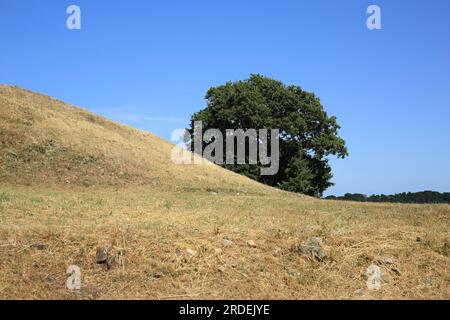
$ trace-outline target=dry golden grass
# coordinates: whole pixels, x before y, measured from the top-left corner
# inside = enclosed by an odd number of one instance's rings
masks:
[[[172,163],[170,156],[173,145],[149,133],[114,122],[46,96],[15,87],[0,85],[0,178],[2,182],[25,185],[45,184],[52,186],[64,186],[72,188],[83,187],[116,187],[144,185],[159,190],[174,191],[217,190],[215,191],[274,192],[272,189],[211,164],[199,165],[177,165]]]
[[[406,299],[449,299],[450,205],[415,205],[371,204],[325,201],[274,190],[214,166],[176,166],[169,161],[171,145],[149,134],[117,124],[49,98],[17,88],[0,85],[0,299],[232,299]],[[294,250],[301,242],[315,236],[322,236],[329,259],[319,262]],[[378,291],[368,291],[364,274],[370,264],[379,264],[383,273],[382,289]],[[82,273],[82,289],[77,293],[66,289],[66,268],[72,264],[79,265]],[[110,246],[118,258],[110,271],[95,262],[96,248]],[[229,237],[235,244],[225,248],[221,241]],[[189,256],[185,249],[196,250],[196,256]],[[256,242],[256,249],[247,245],[248,239]],[[45,248],[34,248],[35,243],[46,244]],[[394,265],[385,262],[389,257],[394,259]]]

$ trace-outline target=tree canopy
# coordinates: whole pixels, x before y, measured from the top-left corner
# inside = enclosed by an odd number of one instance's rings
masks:
[[[328,116],[323,107],[319,98],[312,93],[304,91],[300,86],[286,85],[279,81],[260,75],[252,75],[249,79],[233,82],[211,88],[207,91],[206,98],[207,104],[206,108],[192,115],[189,131],[192,136],[194,129],[194,121],[203,121],[203,131],[210,129],[218,129],[225,135],[227,129],[279,129],[279,148],[280,156],[278,173],[271,176],[263,176],[258,173],[262,164],[251,165],[223,164],[226,168],[266,184],[290,191],[316,196],[321,196],[326,189],[331,186],[332,171],[328,159],[331,154],[341,158],[347,157],[348,153],[344,140],[338,136],[339,126],[334,116]]]

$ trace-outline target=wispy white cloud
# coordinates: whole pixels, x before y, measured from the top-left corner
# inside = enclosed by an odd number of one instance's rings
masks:
[[[121,121],[130,122],[141,124],[145,124],[159,122],[173,123],[180,124],[186,124],[186,120],[171,117],[149,116],[134,114],[127,114],[125,115],[115,115],[114,118]]]
[[[116,121],[123,122],[131,123],[141,125],[147,125],[151,124],[160,123],[176,124],[185,125],[188,121],[188,119],[177,118],[175,117],[150,115],[148,114],[142,113],[138,110],[142,108],[124,107],[111,107],[107,108],[97,108],[93,111]]]

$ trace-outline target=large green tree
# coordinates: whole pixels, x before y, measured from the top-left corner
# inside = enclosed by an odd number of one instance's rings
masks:
[[[228,169],[247,176],[263,183],[290,191],[316,196],[321,196],[324,190],[333,185],[330,181],[332,174],[328,159],[331,154],[341,158],[347,157],[348,153],[344,140],[337,135],[339,127],[335,117],[329,117],[322,107],[320,99],[312,93],[304,91],[299,86],[285,85],[281,82],[259,75],[251,75],[250,79],[234,82],[229,82],[223,85],[209,89],[206,95],[207,107],[192,115],[189,131],[193,136],[194,128],[194,121],[203,121],[203,132],[209,129],[219,129],[225,137],[226,129],[280,129],[279,139],[280,157],[278,174],[271,176],[259,175],[261,164],[251,165],[222,165]]]

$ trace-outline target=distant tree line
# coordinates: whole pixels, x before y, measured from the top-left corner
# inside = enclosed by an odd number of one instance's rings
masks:
[[[367,195],[356,193],[352,194],[347,192],[344,196],[328,196],[324,199],[331,200],[341,200],[363,202],[377,202],[400,203],[409,203],[426,204],[430,204],[445,203],[450,204],[450,192],[442,193],[431,191],[422,191],[424,192],[406,193],[402,193],[391,195],[383,195],[385,194],[367,196]]]

